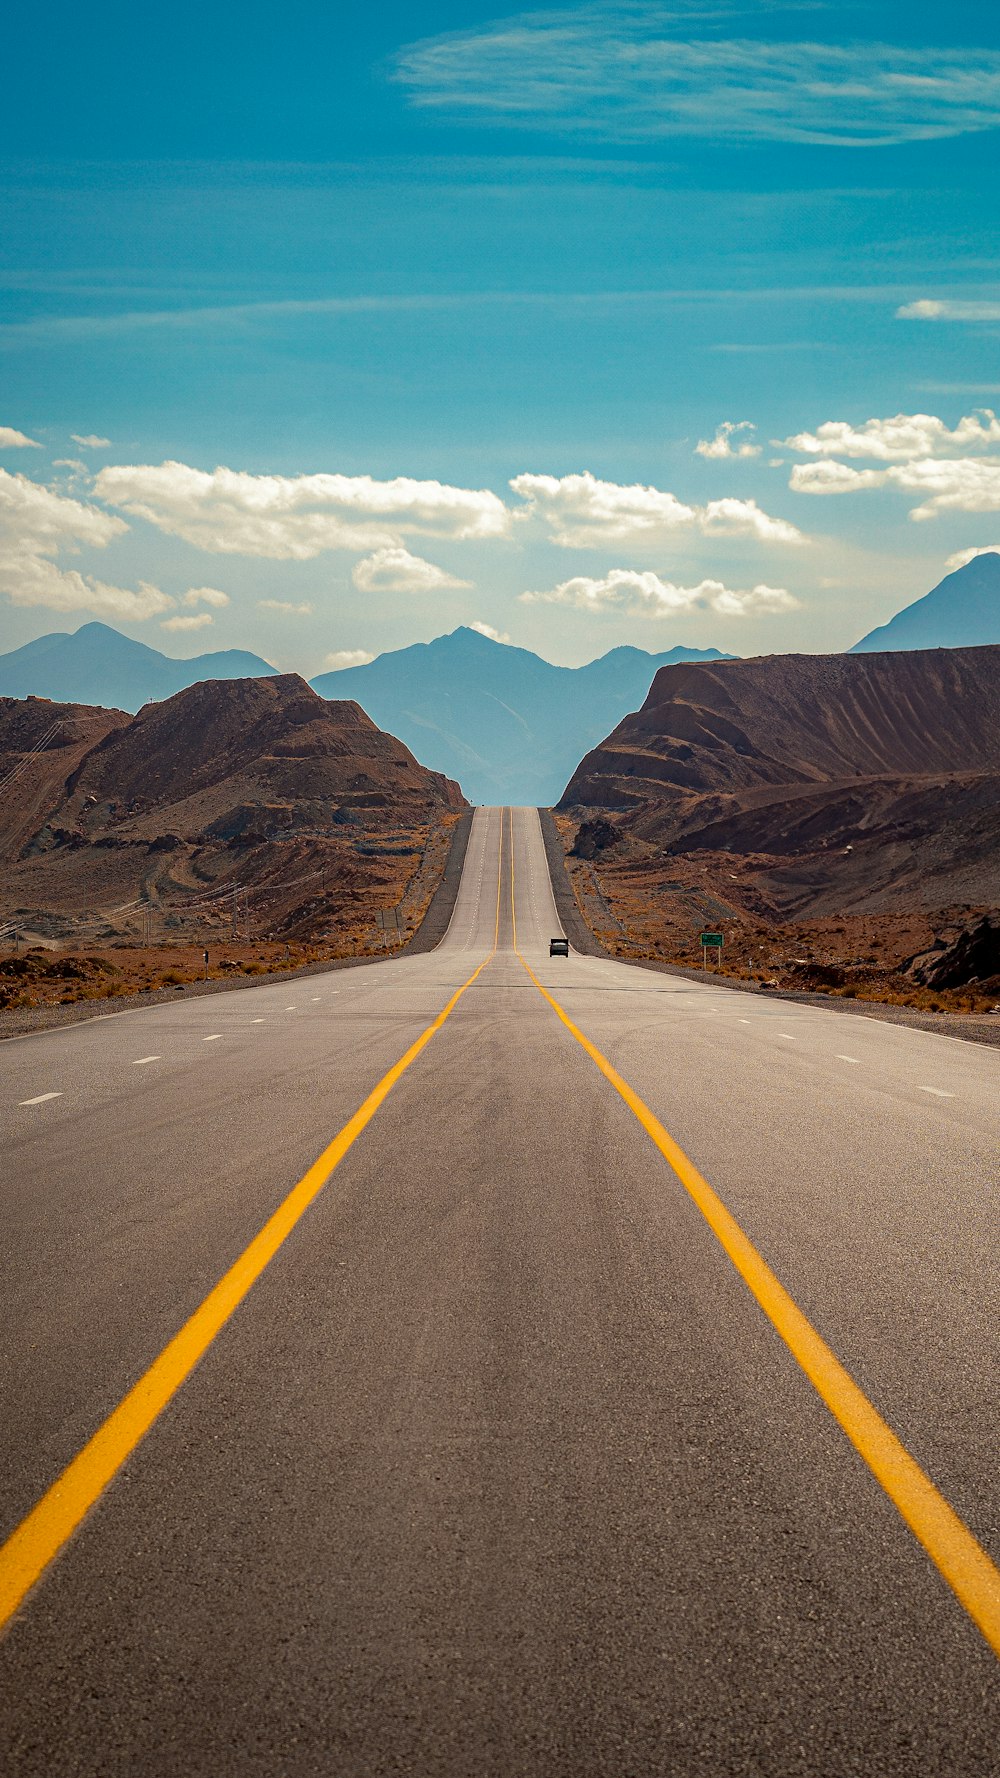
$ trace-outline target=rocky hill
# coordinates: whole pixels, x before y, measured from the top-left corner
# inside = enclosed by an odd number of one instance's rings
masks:
[[[660,669],[645,703],[580,763],[559,806],[587,819],[610,814],[623,844],[638,843],[661,856],[712,856],[728,881],[747,881],[764,906],[783,912],[989,902],[1000,899],[1000,647],[842,656],[791,656]]]
[[[73,703],[57,703],[36,696],[20,700],[0,696],[0,859],[12,860],[63,796],[66,782],[86,754],[105,737],[131,720],[125,712]]]
[[[134,924],[131,902],[182,926],[185,908],[222,892],[257,904],[260,924],[290,923],[311,895],[319,922],[334,925],[350,903],[376,908],[396,905],[430,838],[465,804],[457,785],[419,765],[403,744],[379,729],[355,703],[324,701],[294,674],[267,678],[200,683],[134,716],[30,700],[0,702],[0,745],[6,740],[10,792],[30,777],[33,797],[18,801],[18,836],[0,882],[0,914],[44,935],[63,936],[99,907],[109,932]],[[0,789],[0,823],[14,809]]]
[[[418,764],[404,744],[379,729],[356,703],[324,701],[297,675],[196,684],[163,703],[146,705],[128,725],[115,730],[79,765],[60,815],[80,823],[87,833],[102,829],[113,816],[119,834],[152,839],[167,832],[228,838],[250,831],[262,837],[295,830],[331,829],[351,810],[370,821],[417,816],[431,808],[449,809],[464,806],[457,785]]]

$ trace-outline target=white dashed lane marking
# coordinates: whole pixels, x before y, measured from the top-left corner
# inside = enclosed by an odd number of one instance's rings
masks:
[[[794,1035],[783,1032],[779,1032],[777,1035],[781,1038],[790,1041],[795,1041]]]
[[[220,1040],[222,1034],[211,1034],[203,1038],[202,1041],[207,1042]]]
[[[61,1092],[56,1091],[52,1091],[18,1102],[24,1106],[29,1106],[43,1103],[49,1100],[62,1096]]]
[[[266,1021],[261,1017],[256,1017],[250,1022],[255,1023],[262,1023]]]
[[[855,1065],[860,1065],[860,1059],[844,1054],[838,1054],[836,1059]]]
[[[917,1089],[932,1095],[944,1098],[954,1098],[955,1094],[935,1087],[922,1085]]]
[[[135,1059],[132,1064],[134,1066],[141,1066],[158,1061],[162,1058],[157,1055],[152,1055],[141,1058]]]

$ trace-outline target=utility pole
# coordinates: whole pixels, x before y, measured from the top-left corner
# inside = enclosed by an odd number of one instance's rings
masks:
[[[238,937],[238,888],[233,889],[232,903],[231,935],[234,942]]]

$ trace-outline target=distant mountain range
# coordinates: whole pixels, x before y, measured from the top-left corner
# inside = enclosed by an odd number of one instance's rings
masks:
[[[256,655],[242,650],[228,650],[177,660],[145,644],[131,640],[105,624],[95,621],[84,625],[74,633],[52,633],[0,657],[0,696],[19,698],[33,695],[73,704],[101,705],[134,713],[146,702],[163,700],[198,682],[274,675],[278,670]]]
[[[579,668],[557,667],[525,649],[499,643],[465,627],[429,642],[386,653],[366,665],[317,676],[311,684],[324,698],[356,700],[378,726],[401,739],[424,765],[458,781],[472,802],[553,804],[584,756],[644,701],[658,668],[686,662],[715,662],[733,658],[713,649],[675,648],[657,655],[624,645]],[[278,670],[255,654],[233,649],[178,661],[103,624],[92,621],[73,634],[49,634],[0,658],[0,697],[42,696],[61,702],[107,706],[131,712],[205,680],[270,677]],[[1000,551],[973,558],[924,596],[855,644],[850,654],[1000,644]]]
[[[367,665],[318,676],[312,683],[321,696],[334,700],[356,700],[377,725],[400,738],[425,766],[458,780],[470,801],[551,803],[558,797],[581,756],[627,713],[641,704],[659,666],[680,661],[727,659],[717,650],[675,649],[655,655],[625,645],[578,669],[554,666],[527,650],[495,642],[468,628],[430,642],[383,654]],[[124,636],[103,623],[90,622],[73,634],[56,632],[0,657],[0,698],[34,695],[65,703],[100,705],[133,713],[202,681],[270,677],[278,670],[255,654],[230,649],[180,661]]]
[[[659,667],[686,661],[716,661],[732,658],[713,650],[678,647],[657,655],[624,645],[580,668],[557,667],[527,650],[499,643],[463,626],[447,636],[380,656],[369,664],[319,676],[310,683],[326,698],[354,698],[377,725],[400,737],[421,762],[459,782],[467,798],[475,803],[549,805],[556,801],[583,754],[626,714],[641,704]]]
[[[949,575],[928,594],[900,611],[886,624],[870,632],[852,647],[851,654],[887,651],[980,646],[1000,643],[1000,553],[990,551],[978,556]]]

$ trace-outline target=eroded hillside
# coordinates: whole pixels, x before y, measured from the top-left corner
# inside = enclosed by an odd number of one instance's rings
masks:
[[[579,894],[592,925],[612,942],[695,963],[700,926],[724,929],[727,958],[744,970],[798,967],[836,972],[900,973],[912,954],[1000,905],[1000,647],[852,656],[791,656],[661,669],[645,703],[580,764],[562,799]]]
[[[323,944],[335,955],[356,954],[388,942],[383,922],[391,919],[393,943],[416,927],[441,872],[453,821],[465,804],[458,786],[419,765],[403,744],[377,728],[356,704],[324,701],[295,675],[200,684],[129,716],[33,699],[0,703],[0,744],[9,783],[0,796],[8,845],[0,888],[0,923],[22,944],[194,943],[224,937],[234,946],[302,941]]]

